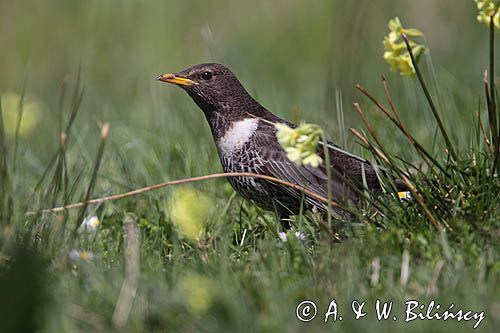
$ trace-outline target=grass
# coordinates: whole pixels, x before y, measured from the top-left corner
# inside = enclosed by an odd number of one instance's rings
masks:
[[[1,331],[299,331],[389,331],[471,331],[475,321],[404,321],[405,302],[412,299],[426,304],[434,299],[444,310],[452,303],[458,308],[486,313],[477,331],[493,331],[500,323],[500,183],[493,139],[499,128],[492,115],[499,114],[493,70],[483,84],[482,75],[485,68],[495,69],[488,30],[476,23],[474,4],[464,5],[452,1],[415,3],[389,0],[351,4],[336,0],[313,5],[306,14],[295,1],[285,7],[267,2],[228,4],[222,21],[219,4],[176,3],[122,4],[47,2],[44,6],[19,2],[1,5],[4,22],[13,23],[0,37],[12,61],[0,62],[0,91],[19,91],[14,124],[0,119],[0,257]],[[52,214],[26,216],[26,212],[124,192],[172,180],[218,172],[220,166],[208,127],[187,96],[154,83],[152,78],[165,71],[208,60],[229,63],[248,88],[268,108],[294,122],[303,119],[321,124],[334,141],[347,140],[345,148],[374,160],[413,186],[414,201],[402,201],[389,194],[368,200],[349,221],[343,221],[342,242],[335,241],[312,213],[295,216],[294,224],[307,238],[300,241],[290,232],[285,243],[277,238],[281,227],[274,214],[259,209],[235,195],[224,178],[168,188]],[[418,78],[412,80],[389,73],[380,53],[387,20],[396,15],[425,32],[433,57],[421,61]],[[195,239],[183,235],[173,221],[172,210],[183,191],[190,191],[209,208],[200,213],[192,201],[192,214],[201,214],[203,234]],[[319,317],[305,324],[295,319],[295,307],[305,299],[316,301]],[[375,300],[393,301],[396,320],[376,320]],[[95,233],[78,232],[82,218],[95,213],[102,222]],[[332,299],[336,299],[342,321],[324,323],[324,315]],[[454,26],[458,24],[466,52],[452,42],[442,43],[445,28],[457,39]],[[31,133],[23,126],[34,108],[44,115]],[[366,316],[355,321],[351,301],[365,301]],[[2,97],[0,115],[11,111]],[[28,21],[41,27],[36,31],[24,29]],[[351,126],[359,136],[348,135]],[[432,9],[436,17],[425,15]],[[374,214],[373,206],[383,213]]]

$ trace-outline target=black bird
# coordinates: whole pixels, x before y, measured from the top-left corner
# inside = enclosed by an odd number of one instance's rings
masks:
[[[287,158],[287,154],[277,141],[275,123],[284,123],[292,127],[297,127],[270,112],[251,97],[233,73],[223,65],[214,63],[198,64],[174,74],[162,74],[157,80],[178,85],[185,90],[203,112],[210,126],[222,165],[225,172],[251,172],[275,177],[304,187],[313,192],[326,198],[328,194],[327,186],[328,180],[327,171],[324,165],[316,168],[307,166],[298,166]],[[277,212],[282,218],[299,212],[302,203],[309,209],[314,209],[326,213],[326,207],[323,203],[296,190],[264,180],[248,177],[228,177],[229,181],[235,190],[244,197],[251,200],[264,209]],[[344,202],[350,200],[355,203],[359,201],[360,193],[363,189],[363,173],[368,188],[374,191],[380,191],[380,185],[376,169],[370,162],[344,151],[329,142],[328,146],[332,175],[332,199],[336,202]],[[319,144],[318,154],[324,158],[324,148]],[[335,213],[343,215],[346,213],[336,207]]]

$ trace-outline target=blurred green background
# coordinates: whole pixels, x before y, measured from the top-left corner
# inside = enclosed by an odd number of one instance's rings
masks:
[[[383,97],[379,77],[382,73],[388,77],[393,93],[404,119],[411,121],[413,129],[424,139],[435,129],[425,125],[432,119],[415,83],[391,72],[382,58],[382,39],[387,33],[387,21],[398,15],[405,26],[417,28],[424,31],[439,85],[446,86],[440,93],[453,95],[447,101],[445,113],[453,112],[452,121],[470,123],[482,89],[481,79],[487,64],[487,34],[484,27],[475,21],[475,3],[466,0],[420,1],[389,0],[329,1],[221,1],[0,1],[0,93],[20,92],[25,76],[27,81],[27,92],[40,103],[41,120],[31,138],[23,138],[37,157],[46,162],[43,154],[58,145],[58,106],[63,83],[74,84],[78,69],[81,65],[85,95],[77,126],[82,132],[82,142],[91,143],[93,133],[87,136],[87,128],[97,122],[110,121],[113,139],[120,146],[133,139],[128,134],[120,137],[118,129],[125,127],[134,130],[136,140],[144,139],[142,131],[153,132],[167,142],[190,136],[205,150],[211,146],[208,129],[196,107],[180,90],[155,81],[158,74],[179,70],[200,62],[220,62],[230,67],[254,96],[272,111],[293,121],[307,120],[325,126],[334,140],[339,140],[343,129],[360,123],[351,105],[354,100],[363,99],[353,86],[358,82]],[[342,90],[346,125],[338,125],[335,90]],[[423,68],[429,68],[430,61],[426,58]],[[387,130],[382,122],[382,134]]]

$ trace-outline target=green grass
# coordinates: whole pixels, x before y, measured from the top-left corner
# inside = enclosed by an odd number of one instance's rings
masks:
[[[494,331],[500,324],[500,182],[493,155],[479,129],[477,111],[487,132],[488,120],[482,75],[489,65],[489,30],[476,22],[473,1],[323,1],[304,7],[301,1],[208,3],[192,1],[164,2],[60,1],[38,2],[22,1],[0,4],[0,92],[3,117],[0,124],[0,324],[0,332],[40,330],[51,332],[96,331],[348,331],[471,331],[475,321],[404,321],[405,300],[436,301],[444,310],[452,303],[465,310],[486,311],[478,331]],[[334,142],[345,142],[346,149],[379,162],[396,174],[408,170],[426,206],[443,228],[435,229],[418,201],[401,202],[389,194],[376,199],[384,214],[374,216],[371,204],[362,205],[341,231],[344,241],[334,241],[309,212],[294,219],[295,227],[306,234],[305,242],[290,235],[286,243],[277,239],[280,226],[274,214],[261,210],[237,196],[223,178],[186,185],[213,208],[203,219],[203,235],[195,241],[181,235],[172,220],[172,207],[180,193],[178,186],[61,213],[26,216],[26,212],[127,191],[171,180],[219,172],[221,168],[208,126],[191,99],[179,90],[156,82],[155,76],[209,60],[229,64],[251,93],[266,107],[288,120],[319,123]],[[445,152],[446,144],[418,80],[390,73],[382,58],[382,42],[388,19],[398,15],[405,25],[423,30],[432,58],[425,56],[419,67],[458,158],[452,161]],[[407,139],[354,85],[359,82],[389,109],[379,75],[387,77],[390,92],[404,125],[432,159],[428,164]],[[387,163],[360,146],[348,127],[367,134],[368,144],[376,146],[351,103],[357,100],[392,163]],[[319,316],[307,324],[295,318],[295,307],[303,300],[315,300]],[[396,320],[378,321],[375,316],[375,300],[393,301]],[[74,232],[84,216],[97,214],[102,222],[96,233]],[[139,242],[127,237],[123,224],[131,212],[137,219]],[[324,315],[332,298],[337,301],[342,321],[323,323]],[[350,308],[352,300],[365,301],[367,316],[356,321]],[[139,280],[134,279],[134,246],[140,244]],[[92,252],[90,260],[70,259],[72,249]],[[100,129],[106,121],[111,126],[105,142]],[[336,91],[342,91],[342,112],[337,106]],[[18,115],[21,109],[23,118],[9,117],[7,111]],[[408,169],[398,158],[417,166]]]

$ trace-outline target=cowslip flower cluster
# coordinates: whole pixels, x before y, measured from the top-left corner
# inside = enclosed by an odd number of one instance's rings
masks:
[[[193,272],[188,272],[183,277],[180,283],[180,289],[183,291],[188,308],[189,311],[195,315],[201,315],[208,311],[213,303],[214,295],[214,283],[210,278]]]
[[[318,167],[322,162],[322,158],[317,153],[318,145],[323,133],[322,129],[318,125],[302,123],[299,127],[292,128],[285,124],[281,123],[278,123],[274,125],[277,129],[277,137],[278,141],[285,151],[289,159],[299,166],[303,165],[307,166]]]
[[[493,14],[493,20],[494,26],[496,30],[500,30],[500,14],[499,10],[500,2],[492,0],[474,0],[477,6],[478,14],[477,18],[478,22],[482,23],[489,27],[491,18]]]
[[[214,204],[210,198],[202,193],[192,188],[186,187],[182,187],[175,190],[169,205],[169,210],[172,221],[181,235],[191,240],[195,240],[198,239],[203,230],[206,223],[212,213],[214,208]]]
[[[42,103],[36,97],[26,94],[24,98],[21,121],[18,134],[21,138],[27,136],[33,133],[36,129],[42,117],[43,109]],[[20,114],[19,105],[22,96],[14,92],[7,92],[2,94],[1,95],[2,109],[3,120],[6,134],[13,137],[15,135]]]
[[[385,51],[383,57],[390,66],[392,71],[399,71],[401,75],[410,76],[415,75],[415,69],[412,63],[411,58],[404,41],[402,37],[403,32],[408,37],[423,37],[423,33],[417,29],[407,28],[403,27],[398,17],[390,20],[388,26],[390,31],[388,35],[384,37],[383,43]],[[409,42],[416,60],[418,61],[421,55],[427,49],[421,44],[419,44],[411,40]]]

